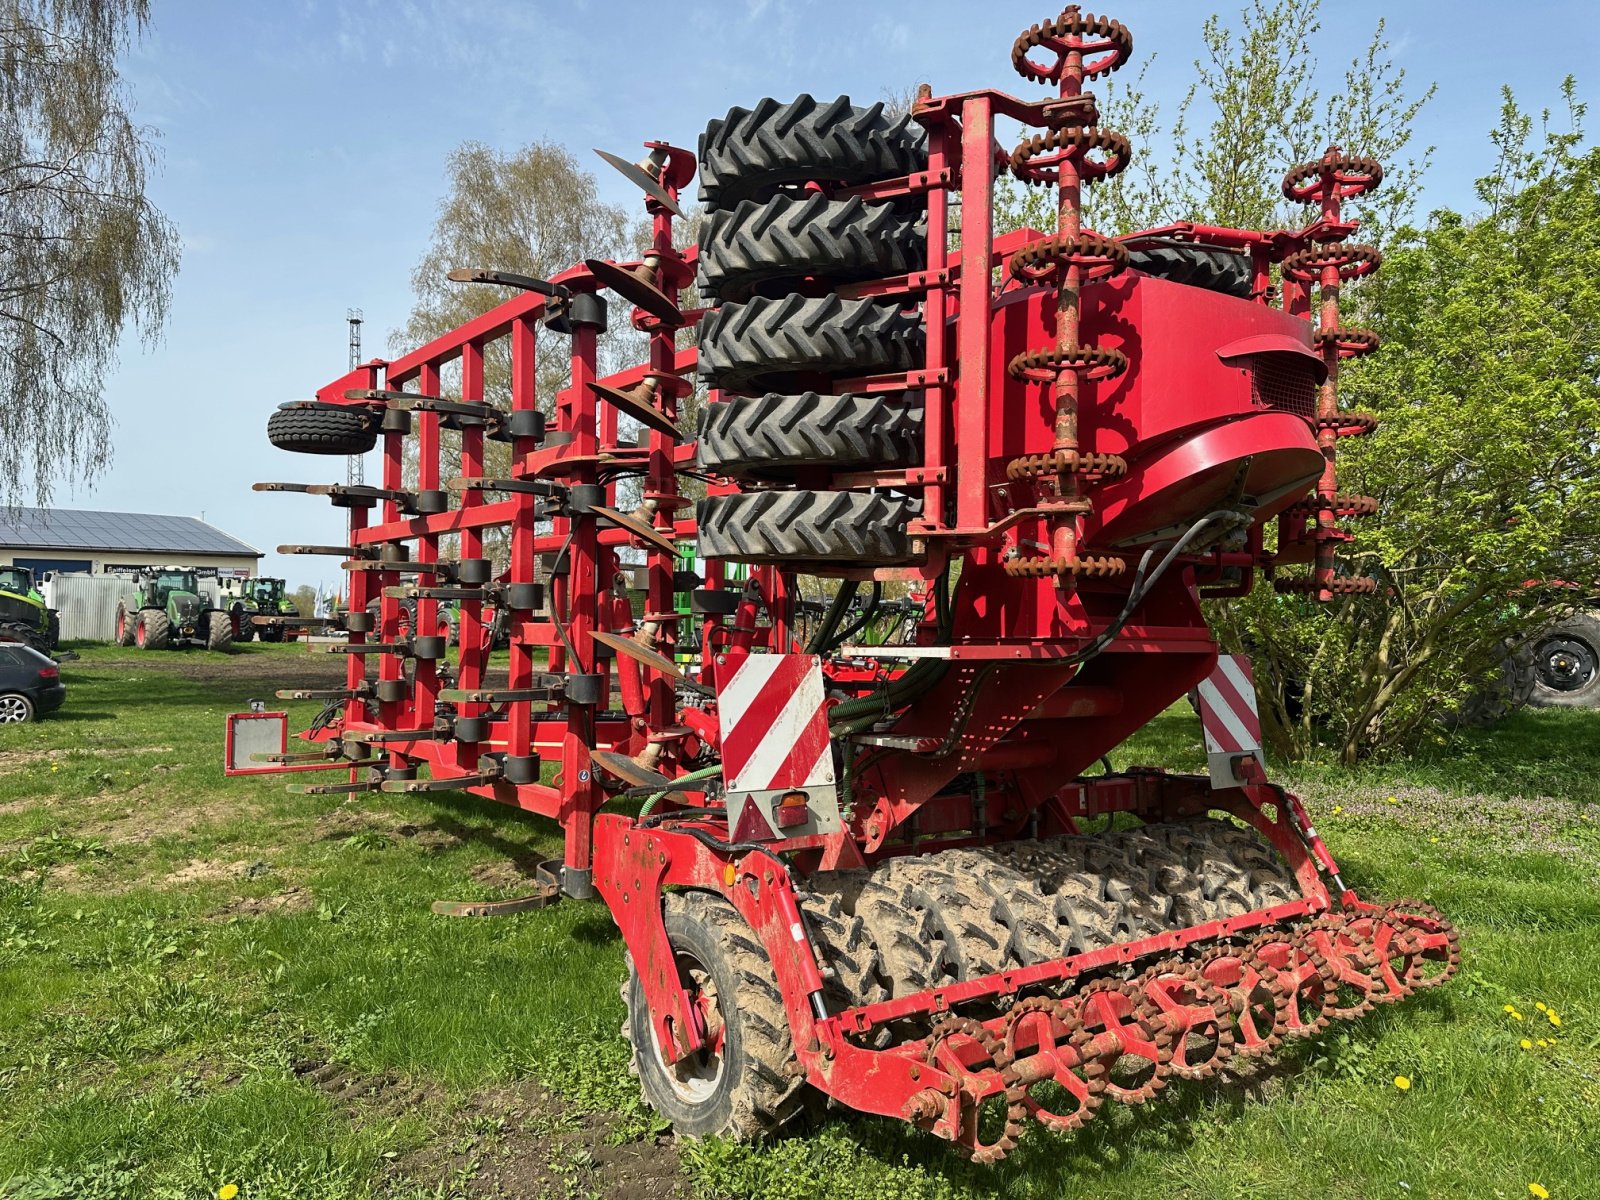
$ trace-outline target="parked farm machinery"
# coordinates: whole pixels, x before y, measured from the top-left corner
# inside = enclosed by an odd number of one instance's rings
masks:
[[[294,626],[281,618],[298,616],[298,609],[286,592],[286,580],[279,578],[231,578],[219,580],[220,604],[229,614],[233,640],[247,643],[258,634],[262,642],[281,642]]]
[[[1246,663],[1219,658],[1199,598],[1245,595],[1257,581],[1324,601],[1373,589],[1336,561],[1346,522],[1375,505],[1337,490],[1337,445],[1376,424],[1338,403],[1339,363],[1377,348],[1373,334],[1340,323],[1340,287],[1379,266],[1340,203],[1379,184],[1379,165],[1332,150],[1287,174],[1284,193],[1315,208],[1304,229],[1257,231],[1178,223],[1113,239],[1082,226],[1081,191],[1129,163],[1128,141],[1102,126],[1086,83],[1123,65],[1133,44],[1122,24],[1069,9],[1018,37],[1012,63],[1048,97],[921,91],[908,117],[839,100],[765,100],[710,123],[696,153],[659,141],[626,173],[645,189],[653,236],[634,262],[585,261],[544,280],[473,267],[450,278],[516,293],[486,314],[398,359],[361,366],[270,419],[278,446],[341,455],[381,446],[381,485],[268,485],[321,493],[350,510],[348,541],[280,550],[339,556],[348,572],[347,657],[343,688],[279,693],[328,705],[291,751],[280,714],[237,714],[230,724],[229,770],[348,771],[313,794],[471,792],[559,822],[565,848],[537,899],[603,897],[628,947],[626,1031],[645,1098],[684,1134],[755,1136],[784,1129],[823,1104],[905,1119],[991,1162],[1012,1150],[1030,1117],[1058,1132],[1080,1128],[1109,1100],[1141,1104],[1174,1077],[1203,1077],[1450,978],[1460,962],[1455,929],[1426,903],[1365,900],[1348,887],[1297,798],[1269,782],[1242,726],[1254,704]],[[1083,772],[1194,688],[1209,713],[1212,776]],[[910,638],[860,640],[850,606],[884,583],[908,583],[925,599]],[[1000,171],[1056,193],[1056,228],[994,233],[993,191]],[[596,336],[616,317],[608,293],[648,343],[643,362],[601,375]],[[535,394],[535,349],[552,338],[570,351],[570,381],[551,398]],[[680,196],[695,176],[709,212],[697,247],[674,243]],[[509,668],[490,673],[484,610],[491,603],[509,630]],[[801,574],[838,583],[797,637]],[[510,356],[509,404],[484,400],[489,347]],[[698,378],[710,391],[697,438],[680,432],[680,406]],[[685,612],[679,543],[693,540],[705,567]],[[431,631],[443,604],[460,605],[455,646]],[[1035,130],[1011,151],[995,142],[1002,118]],[[644,612],[626,598],[629,563],[643,560]],[[483,539],[506,530],[509,562],[491,568]],[[697,276],[708,307],[683,312],[679,291]],[[489,474],[485,447],[506,445],[511,466]],[[692,475],[706,484],[695,504],[679,488]]]
[[[232,617],[203,588],[195,570],[182,567],[165,567],[139,571],[132,575],[116,610],[115,633],[117,644],[151,650],[192,646],[217,651],[229,651],[233,641]]]
[[[38,589],[33,570],[12,565],[0,567],[0,640],[22,642],[45,654],[54,650],[59,641],[60,629],[59,614],[49,607]]]

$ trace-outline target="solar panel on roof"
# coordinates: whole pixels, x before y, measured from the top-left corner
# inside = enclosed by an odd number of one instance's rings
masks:
[[[98,510],[33,509],[0,510],[0,546],[16,548],[85,548],[138,551],[175,551],[240,555],[256,555],[256,549],[195,518],[160,514],[117,513]]]

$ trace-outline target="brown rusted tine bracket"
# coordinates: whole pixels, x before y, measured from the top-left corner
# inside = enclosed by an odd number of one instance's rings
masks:
[[[548,860],[537,865],[535,872],[536,891],[526,896],[498,900],[478,901],[455,901],[439,900],[432,903],[431,910],[434,914],[455,917],[485,917],[509,915],[544,908],[561,900],[559,877],[560,860]]]
[[[590,635],[593,640],[675,680],[684,679],[682,669],[675,663],[631,638],[594,630]]]
[[[490,784],[500,781],[504,776],[497,770],[492,772],[482,772],[463,776],[422,780],[384,780],[380,790],[386,793],[422,793],[436,791],[448,791]]]

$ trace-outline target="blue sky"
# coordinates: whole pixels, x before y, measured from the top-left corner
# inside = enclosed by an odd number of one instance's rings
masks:
[[[305,397],[344,370],[347,307],[365,310],[367,352],[380,354],[409,307],[409,274],[429,238],[447,152],[469,137],[508,149],[532,140],[558,140],[595,165],[603,196],[632,205],[630,187],[588,154],[596,146],[631,156],[647,138],[691,146],[707,119],[766,95],[843,94],[868,102],[923,80],[942,93],[987,86],[1025,95],[1034,89],[1009,69],[1008,50],[1017,32],[1054,12],[1049,2],[798,3],[770,0],[691,5],[466,0],[155,0],[151,35],[124,62],[140,119],[160,131],[164,160],[152,196],[179,227],[186,248],[165,339],[151,351],[130,342],[106,388],[117,423],[114,467],[93,485],[59,488],[61,506],[196,514],[270,552],[278,543],[336,541],[343,524],[325,500],[251,493],[254,480],[342,480],[343,462],[282,454],[264,440],[265,417],[279,401]],[[1524,5],[1509,26],[1500,3],[1330,1],[1319,53],[1329,73],[1341,72],[1383,15],[1412,87],[1439,86],[1418,127],[1418,143],[1436,147],[1424,204],[1471,206],[1471,181],[1484,172],[1503,82],[1531,109],[1555,102],[1561,76],[1577,74],[1582,93],[1600,95],[1591,65],[1600,46],[1590,4],[1572,0]],[[1120,0],[1105,7],[1134,31],[1136,64],[1156,55],[1144,86],[1171,108],[1190,80],[1204,15],[1239,4]],[[266,567],[294,583],[335,581],[333,561],[268,557]]]

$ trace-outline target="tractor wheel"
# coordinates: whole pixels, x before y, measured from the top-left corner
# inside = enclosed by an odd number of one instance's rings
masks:
[[[281,407],[269,416],[267,431],[269,441],[278,449],[299,453],[345,456],[366,453],[376,445],[376,430],[365,411],[350,406],[321,404],[314,407]]]
[[[25,723],[35,719],[35,706],[28,696],[18,693],[0,694],[0,724],[13,723]]]
[[[924,333],[920,317],[892,302],[792,295],[780,298],[754,298],[743,304],[725,304],[705,317],[700,330],[699,368],[708,386],[741,391],[793,391],[804,385],[804,376],[838,377],[910,370],[922,360]]]
[[[166,613],[155,609],[139,610],[135,622],[135,643],[141,650],[159,650],[168,648],[171,636],[171,625]]]
[[[745,1141],[776,1132],[804,1110],[803,1081],[790,1071],[794,1058],[787,1018],[771,964],[756,935],[728,902],[711,893],[692,891],[664,896],[664,922],[681,980],[704,1019],[712,1040],[704,1050],[669,1065],[661,1054],[642,985],[631,959],[624,993],[629,1015],[624,1031],[632,1045],[645,1100],[682,1135],[693,1137],[722,1136]]]
[[[115,641],[117,645],[124,647],[131,647],[135,645],[137,620],[136,616],[131,618],[124,607],[119,604],[116,614],[115,623]]]
[[[745,199],[769,197],[780,185],[815,180],[851,184],[908,174],[925,166],[927,153],[925,132],[910,123],[909,114],[892,116],[881,102],[865,108],[851,106],[848,96],[824,103],[807,94],[785,104],[766,97],[749,109],[736,107],[707,126],[699,141],[700,198],[713,208],[732,208]]]
[[[1249,256],[1225,248],[1199,245],[1192,243],[1153,239],[1127,243],[1130,267],[1151,276],[1246,299],[1252,296],[1252,268]]]
[[[699,551],[707,557],[755,563],[805,562],[861,565],[893,565],[908,562],[912,556],[905,524],[920,511],[917,501],[867,493],[811,491],[764,491],[708,497],[697,505]]]
[[[723,301],[743,300],[756,290],[771,296],[793,288],[786,286],[806,276],[841,281],[902,275],[921,269],[926,259],[925,220],[889,204],[868,204],[857,198],[836,202],[816,192],[803,196],[780,196],[763,204],[747,200],[734,209],[713,211],[700,233],[699,280],[702,291]]]
[[[1543,632],[1533,645],[1534,682],[1530,703],[1542,707],[1600,708],[1600,614],[1584,613],[1569,618]]]
[[[59,646],[61,631],[60,614],[55,610],[50,610],[47,617],[46,636],[47,645],[50,650],[54,650]]]
[[[214,611],[207,615],[206,649],[210,651],[229,653],[233,645],[233,627],[231,617],[226,612]]]
[[[259,626],[258,634],[260,641],[264,643],[280,643],[284,641],[285,631],[284,626]]]
[[[833,396],[810,392],[791,396],[772,393],[755,397],[738,397],[705,407],[697,445],[697,462],[702,467],[728,476],[781,479],[792,477],[795,470],[809,467],[890,469],[912,466],[921,461],[922,397],[914,392],[899,402],[891,397],[846,394]]]

